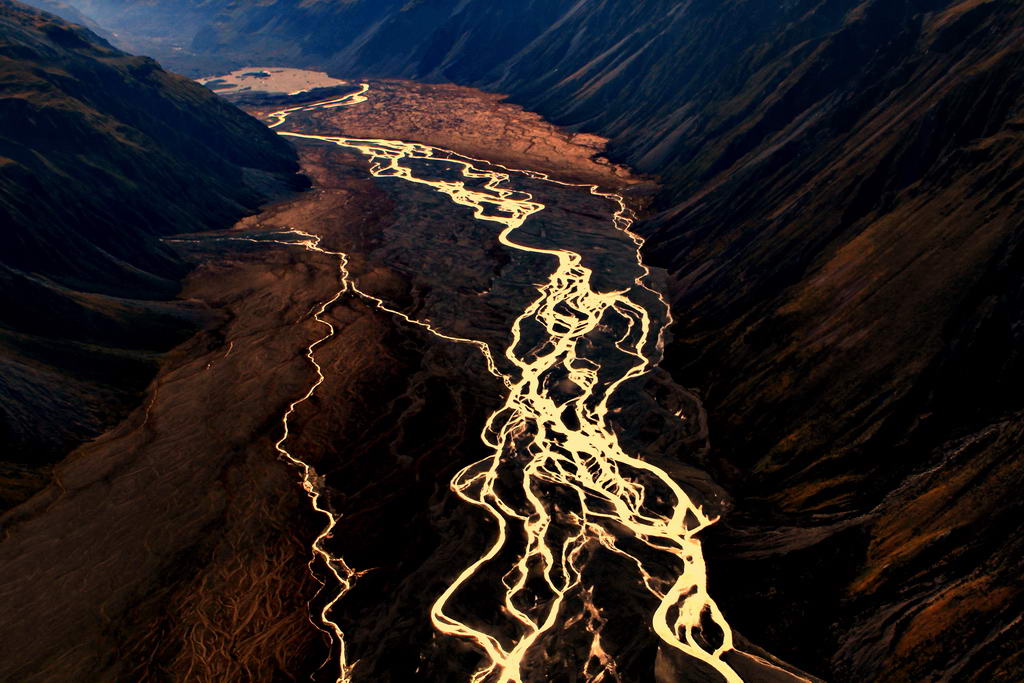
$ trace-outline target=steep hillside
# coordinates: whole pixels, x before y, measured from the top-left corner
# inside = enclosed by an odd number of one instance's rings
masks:
[[[5,446],[0,474],[0,499],[17,500],[27,492],[19,487],[42,476],[40,468],[63,454],[70,445],[97,433],[130,406],[153,372],[156,354],[183,339],[207,313],[165,301],[175,295],[184,267],[158,238],[169,233],[223,227],[276,195],[298,186],[293,151],[263,125],[186,79],[163,71],[154,61],[121,53],[87,30],[14,2],[0,2],[0,210],[3,246],[0,252],[0,343],[3,353],[0,381],[0,440]]]
[[[564,125],[612,137],[613,158],[662,177],[666,190],[641,229],[650,237],[647,257],[671,272],[676,323],[667,366],[686,386],[699,387],[706,400],[714,449],[708,464],[736,495],[738,509],[716,532],[712,570],[739,628],[793,663],[838,680],[931,680],[942,675],[973,680],[1015,680],[1023,667],[1011,653],[1020,636],[1024,592],[1014,569],[1024,538],[1011,521],[1019,517],[1024,403],[1016,389],[1024,373],[1024,222],[1024,5],[1015,0],[711,0],[622,2],[557,0],[400,2],[138,3],[131,0],[89,0],[85,11],[143,35],[159,17],[184,7],[169,39],[187,47],[179,66],[251,61],[326,67],[336,76],[370,75],[453,81],[498,91]]]
[[[673,192],[665,212],[649,221],[650,257],[675,274],[676,341],[668,363],[680,380],[704,389],[719,473],[741,495],[742,509],[721,530],[721,559],[714,565],[729,584],[730,605],[775,645],[791,639],[792,629],[816,624],[796,644],[802,663],[839,679],[927,680],[940,671],[968,680],[1012,680],[1022,669],[1003,650],[1019,637],[1022,593],[1014,569],[1023,541],[1011,520],[1022,512],[1016,494],[1022,463],[1021,400],[1014,388],[1024,373],[1022,207],[1024,188],[1024,12],[1018,3],[954,3],[918,15],[895,3],[864,4],[820,40],[750,71],[732,90],[701,106],[700,136],[685,135],[694,161],[671,160],[665,167]],[[784,620],[766,623],[757,616],[767,610],[789,614]],[[734,122],[722,115],[738,105],[746,107]]]

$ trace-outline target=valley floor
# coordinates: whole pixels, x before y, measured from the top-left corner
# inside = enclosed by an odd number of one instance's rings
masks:
[[[356,152],[316,142],[299,142],[298,149],[315,189],[240,222],[232,231],[181,237],[170,242],[196,264],[181,297],[212,312],[218,321],[167,355],[143,405],[122,424],[74,453],[56,469],[55,484],[5,515],[0,570],[7,577],[0,600],[6,618],[0,640],[18,657],[0,657],[0,677],[21,680],[268,680],[314,674],[333,681],[330,647],[312,619],[340,590],[329,584],[323,592],[305,568],[324,519],[311,511],[295,471],[275,456],[285,410],[317,380],[305,351],[325,333],[313,314],[341,285],[337,251],[347,254],[347,270],[360,289],[419,320],[429,320],[451,335],[484,340],[493,350],[506,347],[510,327],[550,272],[550,259],[524,258],[500,248],[495,229],[426,188],[401,188],[370,178],[366,160]],[[366,572],[331,614],[345,631],[350,660],[367,680],[465,679],[478,664],[463,641],[437,637],[427,616],[431,602],[469,559],[484,552],[496,533],[491,522],[449,493],[448,482],[459,469],[488,455],[479,432],[506,392],[475,346],[442,339],[356,296],[342,296],[322,315],[337,333],[315,353],[325,381],[290,417],[288,450],[315,466],[340,522],[328,544],[351,566]],[[408,138],[574,180],[620,187],[641,184],[624,170],[590,160],[602,141],[562,133],[530,114],[465,89],[400,86],[381,84],[382,105],[363,118],[346,109],[314,112],[300,122],[361,137]],[[708,439],[698,400],[656,369],[612,405],[612,424],[624,446],[669,473],[711,514],[728,510],[728,496],[698,468]],[[629,566],[611,556],[590,575],[602,594],[587,599],[586,631],[597,629],[625,679],[705,680],[711,669],[664,646],[648,630],[634,628],[657,607],[638,580],[621,579]],[[549,210],[527,232],[534,243],[556,245],[571,237],[595,268],[595,287],[637,266],[629,237],[612,229],[610,203],[580,187],[547,187]],[[727,654],[730,667],[757,680],[798,680],[784,664],[736,637],[752,656]],[[535,670],[567,676],[595,665],[582,642],[567,641]],[[319,236],[323,253],[284,243],[296,231]],[[432,95],[450,106],[421,106]],[[487,595],[470,601],[489,610]]]

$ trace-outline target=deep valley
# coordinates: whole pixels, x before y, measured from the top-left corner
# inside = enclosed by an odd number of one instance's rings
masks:
[[[1024,675],[1019,487],[1024,479],[1024,404],[1015,388],[1024,374],[1024,8],[1015,0],[575,1],[315,1],[68,0],[40,6],[69,20],[0,0],[0,615],[0,681],[470,681],[474,683],[742,681],[1017,681]]]

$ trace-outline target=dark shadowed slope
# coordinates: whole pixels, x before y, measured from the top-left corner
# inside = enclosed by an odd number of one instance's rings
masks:
[[[679,202],[648,223],[652,258],[674,272],[678,340],[668,361],[680,380],[704,388],[718,464],[746,504],[722,532],[722,560],[713,565],[728,573],[733,606],[774,645],[789,641],[795,626],[819,625],[793,644],[807,667],[820,660],[838,680],[926,680],[949,671],[955,680],[1013,680],[1023,667],[1004,651],[1021,637],[1020,532],[1011,521],[1022,514],[1017,495],[1022,469],[1021,398],[1015,389],[1024,374],[1022,203],[1024,199],[1024,11],[1019,3],[944,3],[923,14],[898,3],[865,4],[820,40],[775,62],[757,63],[727,97],[705,104],[703,127],[720,133],[692,143],[693,161],[667,166]],[[734,123],[722,114],[740,102],[749,108]],[[777,610],[791,617],[766,622],[757,615]]]
[[[158,239],[161,234],[222,227],[296,184],[296,166],[291,149],[255,120],[182,77],[165,72],[153,60],[122,54],[88,31],[14,2],[0,3],[0,253],[0,346],[4,350],[0,379],[0,441],[3,445],[0,499],[22,497],[17,488],[74,443],[97,432],[130,405],[153,371],[155,354],[181,340],[201,317],[199,311],[163,301],[175,295],[183,266]]]

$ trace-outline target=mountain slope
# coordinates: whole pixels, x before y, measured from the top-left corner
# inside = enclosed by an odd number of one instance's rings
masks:
[[[0,347],[4,350],[0,379],[0,440],[6,445],[0,481],[14,484],[65,453],[70,445],[99,432],[132,404],[154,370],[156,356],[187,336],[208,314],[170,301],[186,268],[158,239],[162,234],[224,227],[272,197],[298,186],[293,151],[260,123],[186,79],[163,71],[154,61],[121,53],[87,30],[14,2],[0,2],[0,207],[3,247],[0,253]]]

